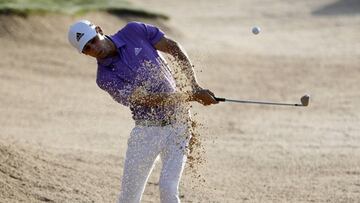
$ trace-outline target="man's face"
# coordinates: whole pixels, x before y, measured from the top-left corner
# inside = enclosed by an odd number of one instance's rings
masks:
[[[108,52],[108,48],[104,35],[98,33],[98,34],[85,45],[82,51],[82,53],[96,58],[103,58],[107,56]]]

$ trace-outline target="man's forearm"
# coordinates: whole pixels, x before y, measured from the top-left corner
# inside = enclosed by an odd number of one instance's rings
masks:
[[[156,49],[165,53],[167,53],[173,56],[178,64],[179,64],[181,71],[186,77],[193,91],[200,89],[196,78],[195,72],[192,65],[190,60],[186,53],[183,49],[180,44],[173,40],[165,36],[161,39],[161,40],[154,45]]]
[[[197,81],[196,76],[193,65],[192,65],[190,60],[188,56],[187,56],[185,52],[181,47],[181,45],[177,44],[177,46],[173,51],[173,55],[176,60],[178,63],[181,69],[182,73],[184,73],[189,82],[192,89],[194,90],[199,88],[198,82]]]

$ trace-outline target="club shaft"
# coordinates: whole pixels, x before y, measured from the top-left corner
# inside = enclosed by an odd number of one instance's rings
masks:
[[[246,103],[249,104],[255,104],[270,105],[287,106],[302,106],[302,104],[297,104],[283,103],[275,102],[259,101],[243,100],[236,100],[221,98],[214,98],[218,101],[227,102]]]

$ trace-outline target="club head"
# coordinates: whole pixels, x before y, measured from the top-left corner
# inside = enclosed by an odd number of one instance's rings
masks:
[[[302,96],[300,100],[303,107],[304,106],[308,106],[309,104],[310,96],[306,94],[307,95]]]

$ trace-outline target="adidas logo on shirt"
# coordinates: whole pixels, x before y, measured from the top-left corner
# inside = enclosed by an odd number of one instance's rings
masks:
[[[135,54],[136,56],[141,52],[142,48],[135,48],[134,51],[135,49]]]

